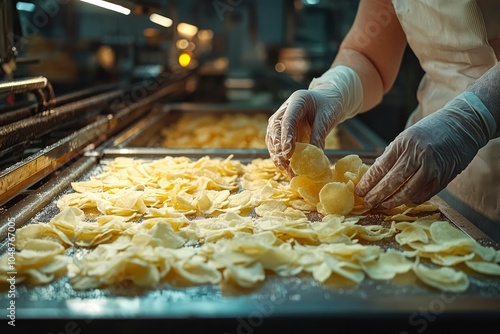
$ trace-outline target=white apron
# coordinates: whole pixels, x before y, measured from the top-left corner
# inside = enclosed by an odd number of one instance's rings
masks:
[[[475,1],[469,0],[392,0],[395,11],[406,34],[409,45],[419,60],[422,67],[426,73],[420,83],[417,93],[419,105],[410,118],[407,125],[413,124],[420,119],[444,106],[447,102],[462,92],[484,73],[496,64],[500,55],[500,43],[491,44],[487,41],[500,37],[500,0]],[[448,185],[447,190],[477,212],[500,224],[500,138],[496,138],[481,149],[469,166]]]

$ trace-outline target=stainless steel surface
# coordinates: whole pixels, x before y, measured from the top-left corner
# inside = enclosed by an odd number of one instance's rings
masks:
[[[37,112],[39,107],[38,104],[34,104],[27,102],[21,102],[19,106],[15,106],[11,108],[7,111],[0,114],[0,127],[32,116]],[[56,101],[56,107],[73,102],[76,102],[92,96],[96,96],[107,91],[116,90],[119,86],[112,84],[108,85],[103,85],[82,90],[64,95],[58,97]]]
[[[13,198],[25,189],[47,176],[72,159],[80,155],[87,145],[99,143],[99,137],[106,136],[110,127],[110,119],[103,118],[82,129],[46,148],[40,151],[8,168],[0,173],[0,205],[4,204]]]
[[[56,103],[55,95],[51,85],[47,78],[41,76],[37,77],[4,82],[0,83],[0,94],[11,94],[32,92],[36,97],[38,101],[38,106],[37,111],[41,112],[48,109],[53,107]]]
[[[96,165],[96,158],[92,157],[83,157],[71,165],[72,167],[65,170],[52,178],[33,193],[23,199],[7,210],[0,214],[0,239],[5,239],[8,233],[7,230],[8,225],[4,223],[10,220],[15,222],[15,227],[19,228],[32,218],[33,214],[41,211],[58,195],[69,187],[71,182],[80,177],[85,172]]]
[[[69,321],[73,321],[83,329],[104,330],[108,320],[128,323],[121,332],[130,332],[153,322],[159,326],[190,332],[197,329],[207,333],[212,329],[218,333],[243,331],[242,322],[257,332],[261,330],[297,332],[302,325],[315,326],[323,322],[337,325],[346,324],[353,329],[366,326],[384,325],[369,331],[388,333],[390,329],[397,332],[418,332],[421,328],[421,321],[426,321],[427,326],[444,324],[447,329],[463,321],[481,321],[480,326],[488,326],[499,318],[500,310],[500,280],[492,276],[470,274],[471,286],[465,293],[444,293],[410,281],[381,281],[366,279],[358,287],[336,287],[323,285],[306,276],[285,278],[270,276],[261,287],[254,290],[239,290],[226,286],[207,285],[184,287],[166,283],[154,289],[143,289],[129,285],[85,291],[74,291],[67,276],[45,286],[28,288],[22,285],[15,286],[18,297],[16,304],[19,323],[33,321],[45,329],[60,332]],[[72,191],[69,185],[71,181],[83,181],[102,172],[104,167],[115,155],[142,158],[148,156],[141,151],[124,149],[96,152],[87,159],[68,166],[61,175],[61,181],[35,192],[30,199],[29,207],[37,210],[22,209],[22,202],[15,211],[3,213],[2,219],[21,219],[19,225],[49,221],[58,212],[56,201],[62,195]],[[491,241],[458,215],[443,202],[438,202],[444,216],[468,234],[482,239],[482,243]],[[247,163],[254,156],[235,152],[234,158]],[[86,250],[75,248],[70,250],[71,256],[82,256]],[[0,304],[7,302],[7,294],[1,294]],[[184,150],[176,153],[196,158]],[[0,252],[5,252],[5,241],[0,244]],[[260,324],[256,329],[255,322]],[[101,157],[99,161],[94,156]]]
[[[48,82],[47,78],[43,77],[37,77],[33,78],[21,79],[15,81],[3,82],[0,83],[0,94],[13,93],[19,93],[31,91],[45,88],[47,86]]]
[[[111,92],[107,92],[90,98],[67,104],[51,110],[46,114],[17,121],[13,123],[4,126],[0,128],[0,151],[12,146],[40,136],[51,131],[69,122],[74,122],[80,120],[84,120],[96,115],[114,99],[118,98],[124,93],[120,90],[116,90]]]

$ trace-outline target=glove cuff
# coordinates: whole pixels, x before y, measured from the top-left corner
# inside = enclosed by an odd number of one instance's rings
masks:
[[[497,125],[495,120],[492,114],[480,99],[473,93],[469,91],[464,91],[455,98],[463,101],[468,104],[471,110],[477,115],[480,122],[486,126],[482,127],[485,128],[488,139],[491,139],[497,136],[500,129],[497,129]]]
[[[363,90],[361,80],[355,71],[347,66],[339,65],[328,70],[318,78],[314,78],[309,85],[309,90],[325,90],[337,92],[336,96],[340,97],[343,113],[343,117],[341,121],[351,118],[358,114],[362,110],[363,100]]]

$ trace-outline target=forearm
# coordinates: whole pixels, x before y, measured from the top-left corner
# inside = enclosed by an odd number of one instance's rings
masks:
[[[496,130],[492,135],[490,139],[500,137],[500,63],[498,63],[483,75],[473,84],[466,90],[475,94],[483,103],[495,120]]]
[[[383,82],[379,73],[375,67],[370,61],[369,59],[359,52],[355,50],[345,48],[341,48],[334,61],[332,66],[343,65],[352,68],[358,75],[361,81],[363,92],[363,100],[361,112],[366,112],[379,104],[382,100],[384,93],[384,87]]]
[[[362,83],[363,93],[363,101],[362,112],[370,110],[381,102],[384,95],[391,89],[397,76],[407,42],[405,36],[390,0],[361,0],[353,25],[340,46],[339,51],[331,66],[342,65],[352,68],[358,75]]]

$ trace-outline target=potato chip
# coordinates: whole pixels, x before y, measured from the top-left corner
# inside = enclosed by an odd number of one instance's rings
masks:
[[[287,206],[281,201],[275,201],[268,201],[264,202],[255,208],[255,213],[259,216],[264,217],[267,213],[271,212],[278,211],[278,212],[286,210]]]
[[[314,206],[318,204],[320,200],[319,197],[319,193],[324,185],[324,183],[319,183],[313,181],[307,177],[303,176],[296,176],[291,179],[290,184],[290,188],[296,190],[301,197],[308,203]]]
[[[265,280],[265,274],[263,266],[260,262],[255,262],[251,264],[243,266],[244,265],[229,265],[224,269],[223,274],[224,279],[227,283],[231,283],[246,288],[250,288],[254,287],[259,283]]]
[[[392,280],[411,269],[426,285],[446,291],[463,291],[468,285],[468,277],[463,273],[450,267],[464,263],[480,274],[497,275],[500,252],[480,244],[442,218],[437,206],[430,202],[415,207],[403,206],[381,212],[387,216],[384,224],[371,224],[362,199],[354,194],[354,187],[368,168],[358,156],[352,155],[339,159],[333,166],[321,150],[311,145],[299,143],[294,155],[296,176],[290,179],[285,171],[277,169],[271,159],[255,159],[245,165],[229,156],[225,159],[174,157],[145,161],[127,158],[117,158],[104,167],[104,172],[86,181],[73,183],[74,193],[66,194],[58,201],[59,213],[46,224],[32,224],[17,230],[18,281],[33,284],[46,284],[67,272],[75,289],[98,288],[124,282],[152,288],[164,281],[189,285],[227,283],[253,289],[265,281],[268,271],[284,277],[305,273],[326,284],[343,281],[356,285],[366,278]],[[63,251],[70,246],[90,248],[88,252],[80,253],[70,261]],[[384,249],[370,242],[396,240],[403,249]],[[0,260],[0,271],[6,268],[6,259],[4,255]],[[417,261],[425,257],[425,266]]]
[[[124,261],[120,269],[119,278],[118,282],[126,281],[130,281],[139,286],[152,287],[156,286],[160,279],[160,274],[157,268],[153,265],[147,261],[140,259],[136,258],[132,258],[127,261]]]
[[[349,183],[333,182],[327,183],[321,190],[319,194],[320,203],[318,206],[318,212],[324,215],[333,214],[342,215],[346,215],[350,213],[354,206],[354,197],[353,192],[354,186],[351,180]]]
[[[332,177],[333,181],[346,183],[349,181],[351,181],[356,185],[361,177],[367,169],[358,155],[354,154],[350,154],[338,160],[334,165]]]
[[[411,270],[414,262],[409,261],[402,253],[392,250],[388,250],[387,252],[380,254],[378,259],[366,262],[361,262],[361,266],[368,276],[374,279],[381,280],[389,280],[394,278],[398,274],[405,273]]]
[[[220,282],[222,278],[221,273],[215,268],[204,262],[198,258],[191,258],[176,262],[172,265],[172,269],[181,277],[193,283],[198,284],[204,284],[208,283],[215,284]]]
[[[397,229],[402,230],[395,237],[396,241],[401,245],[405,245],[414,242],[420,242],[425,243],[429,242],[429,237],[425,230],[420,227],[420,226],[407,223],[400,223],[395,225]]]
[[[447,267],[431,268],[419,263],[415,263],[413,267],[413,271],[420,280],[428,285],[443,291],[456,292],[465,292],[469,286],[469,279],[463,272]]]
[[[308,177],[312,180],[317,182],[330,181],[332,174],[330,167],[330,162],[321,149],[313,145],[304,143],[297,142],[295,148],[294,152],[290,159],[290,166],[295,174]]]
[[[292,208],[306,212],[311,211],[316,211],[317,207],[314,205],[308,203],[304,200],[300,199],[294,199],[289,202],[289,204]]]
[[[449,222],[445,221],[436,221],[431,224],[430,229],[430,234],[434,242],[439,244],[454,243],[458,241],[463,240],[472,241],[472,239],[463,232],[457,228],[452,226]]]
[[[57,229],[52,226],[48,224],[38,223],[40,224],[32,224],[19,228],[16,232],[16,250],[22,250],[29,241],[33,239],[44,240],[48,240],[56,242],[62,244],[67,247],[73,245],[73,242],[63,233]]]
[[[440,253],[436,253],[431,256],[431,262],[443,266],[452,266],[465,262],[474,258],[476,254],[472,253],[461,255],[452,255]]]
[[[465,261],[465,264],[471,269],[477,272],[484,274],[491,275],[500,276],[500,265],[496,263],[481,261]]]
[[[360,266],[354,263],[346,261],[339,260],[332,256],[325,254],[324,258],[324,262],[315,269],[312,274],[314,278],[320,282],[324,282],[334,273],[339,275],[357,284],[363,281],[365,275]]]

